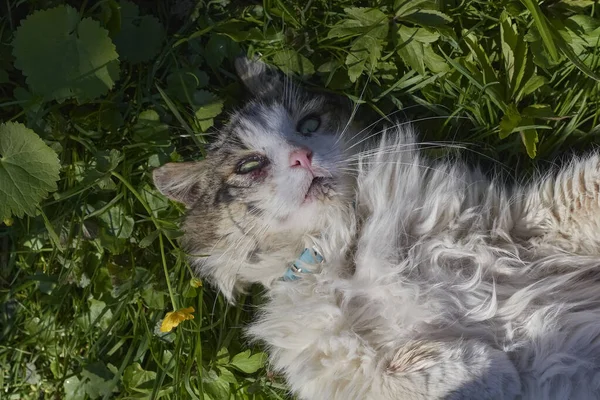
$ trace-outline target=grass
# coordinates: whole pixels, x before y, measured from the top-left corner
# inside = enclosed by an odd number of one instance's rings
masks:
[[[585,0],[519,1],[400,1],[300,0],[139,2],[139,11],[130,3],[113,1],[5,0],[0,5],[0,122],[16,121],[33,130],[58,154],[62,168],[57,190],[40,203],[34,214],[6,219],[0,229],[0,399],[164,398],[169,399],[287,399],[282,379],[268,369],[260,348],[246,343],[242,328],[252,317],[259,289],[230,306],[209,287],[192,278],[185,256],[177,244],[177,222],[183,208],[162,198],[151,186],[150,170],[166,162],[202,158],[212,133],[227,119],[227,111],[239,104],[243,91],[233,72],[233,58],[242,52],[258,54],[313,86],[345,95],[360,103],[360,120],[368,122],[393,114],[403,120],[415,120],[425,140],[455,141],[465,145],[464,157],[520,179],[567,153],[589,150],[598,142],[600,13],[597,2]],[[34,39],[13,47],[14,37],[25,16],[68,3],[79,15],[99,22],[117,48],[119,77],[111,89],[90,97],[90,86],[82,86],[81,98],[35,87],[26,76],[44,73],[69,53],[53,52],[28,70],[19,57],[44,52]],[[167,334],[158,329],[167,312],[193,306],[195,319],[186,321]],[[56,83],[64,72],[57,69],[45,83]],[[89,52],[100,51],[98,46],[83,47]],[[45,22],[36,22],[33,31],[39,31]],[[67,75],[64,85],[75,85]]]

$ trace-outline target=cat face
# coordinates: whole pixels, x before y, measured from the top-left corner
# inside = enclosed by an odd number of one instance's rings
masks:
[[[272,244],[274,235],[299,236],[306,233],[316,233],[323,228],[324,214],[348,200],[351,182],[348,171],[350,140],[356,137],[349,125],[350,109],[334,96],[310,93],[281,78],[279,74],[262,63],[242,59],[236,65],[238,73],[255,98],[233,114],[204,160],[197,162],[167,164],[153,172],[155,186],[165,195],[186,205],[188,210],[183,226],[185,235],[182,241],[187,251],[196,254],[237,253],[222,260],[244,257],[248,261],[259,259],[268,237]]]

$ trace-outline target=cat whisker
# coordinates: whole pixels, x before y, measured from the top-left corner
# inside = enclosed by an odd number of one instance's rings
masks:
[[[339,134],[337,139],[335,143],[335,145],[337,145],[354,120],[355,117],[359,107],[360,107],[360,103],[363,97],[365,92],[368,85],[369,79],[367,79],[359,97],[359,99],[354,106],[348,121],[343,129]]]
[[[366,137],[357,142],[350,145],[346,150],[350,150],[355,147],[376,136],[379,134],[389,132],[387,131],[397,130],[402,127],[406,125],[410,125],[419,122],[423,122],[432,120],[443,119],[447,119],[447,116],[433,116],[431,117],[426,117],[410,121],[401,122],[385,128]],[[452,118],[461,119],[469,119],[465,117],[456,116]]]
[[[378,119],[359,131],[348,141],[350,143],[358,136],[384,120],[387,120],[391,122],[390,117],[398,113],[407,111],[413,108],[421,107],[423,105],[417,104],[408,106],[394,111]],[[343,135],[343,131],[339,136],[339,137],[335,144],[337,144]],[[352,118],[348,123],[348,126],[352,122]]]
[[[445,148],[452,149],[465,149],[466,147],[461,144],[456,144],[448,142],[422,142],[418,143],[412,143],[400,145],[395,145],[383,146],[361,152],[339,161],[339,163],[367,158],[374,155],[389,154],[407,152],[415,152],[416,150],[425,149]]]
[[[372,165],[393,164],[401,166],[416,167],[427,171],[438,172],[443,174],[447,176],[452,176],[450,171],[445,171],[445,170],[426,165],[396,161],[373,161],[366,163]],[[358,167],[354,168],[350,167],[341,167],[340,170],[352,172],[357,173],[364,170]],[[468,182],[462,179],[463,178],[453,177],[458,181],[465,183]],[[361,163],[356,162],[357,166]]]

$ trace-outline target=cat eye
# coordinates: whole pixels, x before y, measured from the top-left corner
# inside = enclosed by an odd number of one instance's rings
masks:
[[[267,165],[268,162],[266,158],[259,156],[255,155],[242,160],[238,164],[235,171],[238,174],[246,174],[251,172],[262,168]]]
[[[319,127],[321,122],[319,117],[315,116],[308,116],[299,121],[296,128],[297,132],[303,135],[309,135],[315,132]]]

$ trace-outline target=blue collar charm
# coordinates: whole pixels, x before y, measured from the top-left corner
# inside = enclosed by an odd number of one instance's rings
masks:
[[[291,281],[300,279],[299,274],[306,273],[313,273],[307,266],[312,265],[316,265],[322,263],[324,259],[315,249],[311,248],[305,248],[302,252],[299,258],[294,261],[286,271],[283,276],[281,280],[287,281]]]

